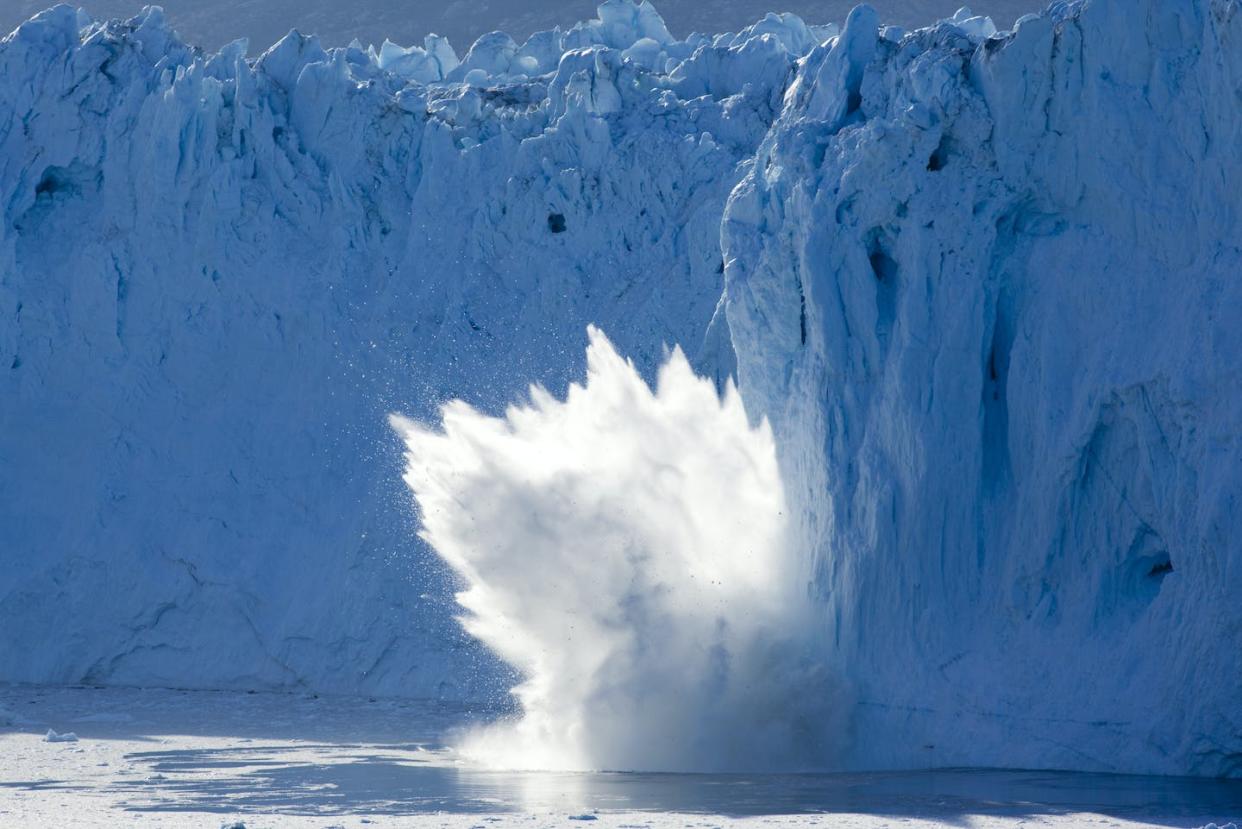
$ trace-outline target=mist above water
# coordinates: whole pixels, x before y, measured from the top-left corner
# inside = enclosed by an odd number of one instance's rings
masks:
[[[679,349],[669,354],[653,391],[599,330],[591,328],[586,384],[571,386],[564,401],[532,386],[529,403],[512,407],[500,418],[487,416],[458,400],[443,407],[441,430],[394,415],[392,423],[406,441],[407,481],[418,501],[425,538],[467,585],[458,596],[465,628],[520,672],[525,679],[515,690],[521,717],[472,732],[457,746],[473,763],[502,768],[650,770],[796,769],[826,766],[832,754],[832,689],[810,655],[810,615],[798,553],[787,542],[787,512],[769,424],[751,425],[736,391],[730,385],[722,399],[711,381],[696,376]]]

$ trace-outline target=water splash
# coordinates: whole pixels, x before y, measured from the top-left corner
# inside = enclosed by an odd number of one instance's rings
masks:
[[[529,405],[511,407],[502,418],[487,417],[459,400],[442,408],[442,432],[394,415],[391,422],[407,443],[407,482],[417,498],[426,539],[468,586],[458,597],[465,627],[526,677],[515,690],[522,717],[469,733],[459,749],[476,763],[503,768],[653,770],[799,769],[827,765],[834,732],[832,688],[810,655],[811,621],[799,559],[788,542],[786,507],[771,430],[766,421],[753,428],[732,385],[721,398],[711,382],[696,376],[679,349],[667,357],[654,392],[597,328],[591,328],[586,384],[571,386],[563,402],[533,386]]]

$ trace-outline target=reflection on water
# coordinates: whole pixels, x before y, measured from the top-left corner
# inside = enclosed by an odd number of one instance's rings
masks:
[[[1009,812],[1053,813],[1088,811],[1111,814],[1242,814],[1242,782],[1063,773],[986,770],[951,770],[891,773],[766,775],[708,775],[609,773],[555,774],[503,774],[460,770],[455,777],[459,797],[500,801],[529,810],[626,810],[715,813],[735,816],[827,812],[915,815]]]
[[[971,815],[1017,817],[1087,812],[1173,827],[1242,818],[1242,781],[1025,771],[965,770],[889,773],[763,775],[499,772],[468,768],[448,746],[457,727],[497,716],[497,710],[423,701],[332,698],[307,695],[117,689],[0,688],[0,709],[13,712],[14,725],[0,727],[0,750],[9,762],[0,775],[0,801],[11,793],[70,798],[85,794],[132,813],[252,813],[314,816],[541,813],[577,814],[595,811],[703,813],[730,816],[859,813],[897,818],[916,817],[963,825]],[[49,745],[40,739],[49,727],[77,732],[82,743]],[[75,774],[67,758],[85,757],[90,774]],[[35,759],[33,766],[12,765],[21,754]]]
[[[251,745],[243,748],[141,752],[128,757],[149,766],[153,777],[128,792],[142,801],[141,810],[200,811],[263,810],[286,814],[385,814],[634,811],[701,813],[736,816],[812,813],[856,813],[899,816],[1030,815],[1090,812],[1132,819],[1163,820],[1202,815],[1242,815],[1242,781],[1231,781],[1032,771],[966,770],[838,774],[748,775],[481,771],[454,765],[446,751],[416,748],[306,744],[293,748],[276,745]]]

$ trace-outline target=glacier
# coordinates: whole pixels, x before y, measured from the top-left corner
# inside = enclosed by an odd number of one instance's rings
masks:
[[[534,379],[562,388],[594,322],[610,327],[619,345],[652,371],[665,343],[680,343],[699,365],[732,365],[724,324],[711,327],[722,285],[719,225],[726,197],[780,105],[779,93],[795,53],[816,40],[800,21],[776,18],[718,44],[673,42],[650,7],[613,3],[602,20],[513,49],[492,39],[438,65],[453,80],[420,84],[425,63],[445,50],[325,50],[293,33],[250,64],[239,45],[206,55],[177,40],[156,8],[131,21],[94,23],[65,5],[33,18],[0,45],[0,297],[4,403],[0,405],[0,522],[5,540],[0,599],[0,676],[7,680],[213,687],[284,687],[466,697],[486,694],[494,668],[457,630],[448,574],[422,561],[387,412],[430,412],[448,395],[495,407]],[[645,64],[676,60],[676,71],[656,73]],[[472,72],[492,79],[482,86],[460,81]]]
[[[0,623],[0,679],[21,682],[289,688],[471,699],[498,693],[512,677],[457,627],[454,577],[418,542],[389,411],[428,421],[452,397],[493,415],[535,381],[558,395],[583,373],[588,324],[600,325],[648,380],[674,343],[698,372],[723,386],[732,374],[752,418],[768,418],[799,546],[807,552],[814,642],[840,690],[844,740],[833,761],[846,768],[982,765],[1242,776],[1242,522],[1239,228],[1242,31],[1237,0],[1059,2],[1004,32],[968,12],[908,33],[859,6],[840,29],[773,14],[737,33],[675,39],[650,5],[611,0],[594,21],[516,41],[488,34],[461,56],[444,41],[329,49],[295,32],[252,61],[240,41],[211,54],[181,42],[157,8],[126,21],[96,21],[65,5],[38,15],[0,43]]]
[[[814,562],[827,660],[854,684],[855,764],[1063,766],[1236,776],[1242,772],[1242,602],[1240,477],[1242,267],[1241,168],[1234,152],[1242,126],[1242,20],[1237,2],[1062,4],[982,42],[948,24],[889,39],[866,7],[853,11],[838,41],[810,52],[785,94],[783,111],[725,212],[727,311],[744,399],[773,422],[792,510]]]

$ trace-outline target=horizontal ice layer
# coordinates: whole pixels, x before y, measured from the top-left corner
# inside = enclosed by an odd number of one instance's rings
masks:
[[[815,561],[825,658],[855,689],[853,766],[995,765],[1242,775],[1242,304],[1242,159],[1242,10],[1234,0],[1097,2],[1058,5],[997,38],[963,20],[893,38],[864,7],[853,12],[839,40],[810,52],[786,94],[784,109],[724,217],[728,313],[744,400],[774,424],[791,502]]]
[[[434,42],[426,55],[324,49],[293,34],[250,63],[237,45],[210,56],[179,42],[156,9],[127,23],[94,23],[65,5],[37,17],[0,44],[0,625],[0,679],[239,687],[272,686],[472,697],[486,690],[488,677],[457,628],[447,574],[422,557],[387,412],[430,415],[449,396],[492,409],[534,380],[556,389],[581,373],[587,323],[600,323],[650,373],[667,344],[679,343],[702,370],[728,372],[732,356],[723,327],[707,332],[723,285],[718,226],[726,197],[774,117],[792,60],[815,39],[799,20],[776,17],[720,44],[671,42],[650,6],[611,3],[594,24],[532,40],[525,54],[477,45],[461,64]],[[417,57],[471,82],[418,83]]]

